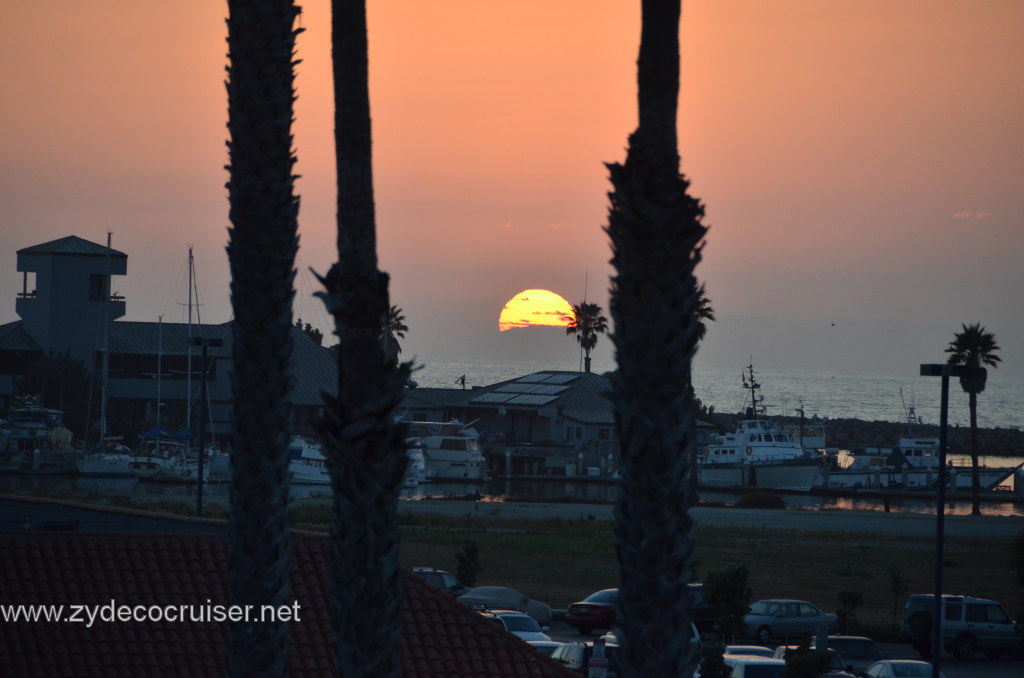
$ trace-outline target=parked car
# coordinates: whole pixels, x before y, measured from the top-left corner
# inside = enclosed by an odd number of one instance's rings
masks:
[[[556,648],[563,644],[563,643],[551,640],[546,641],[540,640],[527,640],[527,643],[540,652],[549,656],[551,656]]]
[[[719,618],[723,615],[720,606],[710,604],[705,597],[704,583],[695,582],[688,584],[691,619],[701,633],[710,633],[716,630]]]
[[[467,590],[458,598],[459,602],[478,610],[497,609],[525,612],[535,619],[539,624],[548,624],[551,620],[551,611],[549,606],[542,602],[531,599],[514,589],[497,586],[482,586]]]
[[[414,567],[409,570],[429,583],[457,597],[465,593],[468,589],[461,582],[448,572],[430,567]]]
[[[847,665],[842,655],[835,648],[828,648],[829,660],[826,671],[820,675],[820,678],[856,678],[856,674],[853,672],[852,668]],[[799,646],[791,645],[786,646],[779,646],[773,653],[773,657],[785,661],[789,652],[799,652]],[[812,646],[809,650],[814,650]]]
[[[701,635],[695,624],[691,622],[690,642],[696,649],[695,653],[698,657],[702,648],[702,640]],[[618,644],[618,629],[612,629],[601,636],[601,639],[610,644]],[[771,656],[771,650],[769,650],[769,656]]]
[[[933,674],[933,666],[928,662],[913,660],[882,660],[870,665],[862,675],[866,678],[930,678]],[[944,678],[944,675],[940,673],[940,678]]]
[[[565,621],[571,627],[576,628],[581,634],[590,634],[596,629],[612,630],[616,621],[616,615],[619,592],[618,588],[611,588],[598,591],[588,596],[581,601],[570,604],[566,611]]]
[[[829,635],[827,639],[827,646],[837,651],[842,658],[844,668],[847,672],[857,674],[862,673],[867,667],[884,658],[873,640],[867,637],[859,636]],[[818,640],[813,636],[810,641],[810,647],[815,648]]]
[[[765,646],[755,645],[727,645],[724,649],[724,654],[729,655],[746,655],[770,657],[774,657],[774,649]]]
[[[723,661],[730,670],[730,678],[785,678],[786,665],[783,660],[751,655],[730,655],[723,657]]]
[[[615,625],[619,592],[617,588],[599,590],[581,601],[571,604],[567,609],[566,622],[583,634],[588,634],[597,629],[610,629]],[[701,633],[707,633],[713,631],[720,613],[719,607],[705,602],[703,583],[689,583],[688,589],[691,619]]]
[[[837,615],[825,612],[808,602],[789,599],[769,599],[755,602],[744,619],[748,631],[760,644],[767,644],[774,638],[786,639],[815,634],[820,626],[824,624],[830,633],[834,633],[837,626]]]
[[[480,613],[501,626],[511,633],[526,641],[551,641],[550,637],[545,633],[550,629],[546,626],[542,627],[534,618],[523,612],[502,610],[493,610]]]
[[[1021,642],[1021,638],[1013,621],[997,601],[961,595],[943,595],[941,600],[942,612],[942,630],[941,635],[943,648],[962,660],[972,658],[978,649],[991,658],[1017,649]],[[902,624],[902,631],[905,638],[925,659],[931,657],[935,600],[933,594],[914,594],[909,597],[905,606]]]
[[[594,642],[585,643],[564,643],[553,652],[551,656],[552,660],[585,676],[589,676],[589,663],[594,650]],[[618,645],[611,643],[605,643],[604,651],[608,662],[608,676],[617,675]]]
[[[850,672],[855,673],[861,673],[874,663],[883,659],[883,656],[873,639],[862,636],[836,635],[830,635],[827,640],[828,646],[838,651],[842,656],[844,662]]]

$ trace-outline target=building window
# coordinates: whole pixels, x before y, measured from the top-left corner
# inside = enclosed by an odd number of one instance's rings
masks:
[[[89,280],[89,301],[104,301],[106,294],[105,276],[101,274],[91,274]]]

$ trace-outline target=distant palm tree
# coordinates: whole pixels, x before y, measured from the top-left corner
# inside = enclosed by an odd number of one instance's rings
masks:
[[[971,375],[960,377],[961,388],[969,395],[970,429],[970,450],[972,461],[972,515],[980,515],[980,487],[978,461],[977,428],[977,395],[984,391],[987,379],[987,371],[983,365],[997,368],[1001,358],[996,354],[1000,349],[993,334],[985,330],[979,323],[972,325],[962,324],[963,331],[956,334],[945,351],[949,354],[947,362],[952,365],[964,365],[973,368]]]
[[[585,355],[585,372],[589,373],[591,369],[590,351],[596,346],[598,335],[607,331],[608,322],[603,314],[600,306],[592,303],[582,302],[572,306],[573,316],[566,328],[566,335],[575,335]]]
[[[711,300],[707,297],[706,292],[705,285],[701,284],[698,289],[698,296],[696,312],[697,321],[696,322],[698,341],[702,341],[706,338],[707,328],[705,321],[711,321],[713,322],[717,320],[714,309],[711,306]]]
[[[389,361],[397,363],[402,349],[398,339],[405,339],[405,333],[409,328],[405,324],[405,318],[401,309],[395,305],[391,305],[386,323],[381,330],[381,339],[383,350]]]
[[[381,332],[389,320],[388,276],[377,268],[368,78],[367,26],[365,0],[336,0],[332,4],[332,48],[334,71],[336,170],[338,189],[338,260],[322,280],[327,292],[320,294],[333,318],[338,339],[338,397],[325,397],[323,435],[334,500],[330,564],[328,575],[337,672],[350,678],[398,678],[400,671],[399,651],[401,587],[398,554],[398,498],[407,463],[404,426],[394,422],[410,372],[410,365],[391,361],[382,347]]]
[[[281,607],[289,602],[288,458],[287,447],[290,439],[288,391],[292,345],[291,324],[297,232],[298,199],[294,194],[292,136],[294,85],[293,58],[299,9],[289,0],[229,0],[228,36],[229,168],[231,298],[235,320],[232,326],[233,409],[229,538],[231,549],[229,596],[232,605]],[[228,644],[228,673],[232,676],[283,676],[286,670],[286,622],[241,621],[232,624]]]
[[[695,410],[691,386],[691,363],[698,339],[697,315],[699,292],[694,270],[701,257],[703,206],[687,194],[688,181],[680,174],[676,127],[680,63],[679,40],[680,0],[642,0],[642,24],[638,71],[639,126],[630,137],[626,162],[608,164],[613,186],[607,231],[611,239],[614,269],[611,304],[618,369],[612,376],[612,392],[621,450],[621,496],[616,515],[616,545],[620,582],[620,677],[691,676],[697,661],[687,639],[690,620],[687,586],[693,575],[693,522],[689,515],[691,465]]]

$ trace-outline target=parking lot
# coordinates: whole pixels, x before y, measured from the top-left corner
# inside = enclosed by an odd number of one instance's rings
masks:
[[[975,659],[968,661],[960,661],[950,656],[944,656],[941,663],[941,671],[946,678],[1022,678],[1024,674],[1024,661],[1015,659],[1006,659],[990,660],[979,654]],[[597,635],[584,635],[560,621],[552,621],[548,635],[557,642],[583,642],[592,641]],[[897,644],[880,644],[879,647],[884,656],[895,659],[921,659],[909,645]]]

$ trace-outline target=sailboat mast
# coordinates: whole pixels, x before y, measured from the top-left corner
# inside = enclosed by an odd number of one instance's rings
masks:
[[[191,432],[191,422],[192,400],[191,396],[192,376],[192,308],[193,282],[194,272],[193,249],[189,244],[188,253],[188,301],[187,301],[188,344],[187,391],[186,400],[187,404],[186,413],[186,428]]]
[[[156,449],[158,457],[160,453],[161,429],[161,408],[162,404],[161,391],[162,363],[162,315],[158,316],[159,326],[158,343],[157,366],[157,372],[156,376],[157,382],[156,423],[157,437]]]

